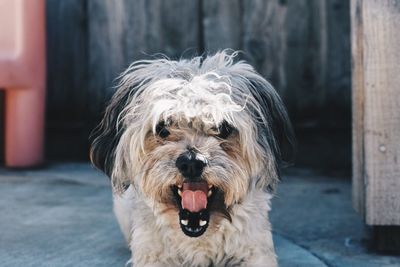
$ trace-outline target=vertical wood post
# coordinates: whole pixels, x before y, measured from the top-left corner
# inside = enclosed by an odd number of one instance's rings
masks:
[[[388,231],[382,231],[382,226],[400,226],[400,29],[400,1],[386,0],[352,0],[351,8],[352,26],[353,88],[353,202],[355,209],[363,215],[367,224],[379,229],[378,234]]]

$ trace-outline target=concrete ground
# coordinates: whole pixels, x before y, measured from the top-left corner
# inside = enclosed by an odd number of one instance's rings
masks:
[[[76,164],[71,163],[52,165],[40,170],[18,171],[0,170],[0,267],[39,266],[43,267],[74,266],[124,266],[129,258],[129,253],[112,212],[111,193],[108,181],[103,175],[91,168],[89,164]],[[304,170],[289,171],[280,185],[276,196],[273,201],[273,210],[271,214],[276,248],[281,267],[303,267],[330,266],[391,267],[400,266],[400,257],[377,255],[367,249],[368,235],[360,218],[351,208],[350,182],[349,178],[329,178]]]

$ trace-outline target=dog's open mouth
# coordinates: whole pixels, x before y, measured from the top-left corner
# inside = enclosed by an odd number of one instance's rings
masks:
[[[179,222],[182,230],[188,237],[199,237],[205,232],[208,226],[210,218],[210,212],[209,208],[214,194],[215,188],[204,181],[200,181],[196,182],[184,182],[183,184],[174,186],[173,188],[179,208]]]

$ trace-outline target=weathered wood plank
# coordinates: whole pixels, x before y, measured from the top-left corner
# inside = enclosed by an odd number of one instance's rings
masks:
[[[327,15],[330,9],[337,9],[342,13],[347,10],[337,8],[337,6],[327,5],[326,1],[315,0],[309,1],[304,0],[296,1],[279,1],[244,1],[243,6],[243,22],[244,26],[243,33],[243,50],[249,55],[249,59],[264,76],[275,86],[287,105],[294,121],[301,125],[320,125],[325,123],[324,119],[327,115],[325,111],[332,101],[328,97],[327,89],[328,73],[338,71],[331,68],[342,68],[336,64],[328,65],[328,41],[330,26]],[[349,28],[339,26],[336,32],[340,32],[342,36],[348,34]],[[341,119],[334,116],[328,122],[337,122],[341,123]],[[348,83],[346,88],[340,87],[350,93],[350,86]],[[350,70],[343,75],[350,76]],[[350,55],[348,46],[347,55]],[[341,41],[335,40],[335,44]],[[338,21],[331,22],[338,24]],[[332,54],[337,56],[337,52]],[[332,55],[330,59],[335,59]]]
[[[88,101],[87,94],[88,80],[87,25],[86,0],[70,0],[68,1],[46,0],[47,54],[47,99],[46,124],[47,128],[46,139],[46,154],[48,158],[55,159],[87,159],[88,143],[87,137],[90,131],[86,125]]]
[[[325,102],[326,78],[327,66],[326,68],[327,46],[327,36],[328,28],[326,18],[326,6],[325,1],[316,1],[287,1],[286,27],[285,30],[287,36],[286,45],[287,53],[283,62],[286,75],[285,96],[293,114],[295,115],[293,119],[304,125],[317,125],[321,122],[324,115],[322,111]]]
[[[88,1],[88,35],[89,67],[88,94],[91,101],[89,112],[91,116],[101,116],[101,112],[105,106],[108,99],[112,93],[111,87],[115,78],[123,69],[127,65],[124,50],[125,38],[128,34],[125,27],[127,27],[126,18],[127,7],[125,5],[126,1],[113,1],[102,0],[98,1]]]
[[[113,81],[118,74],[134,60],[146,58],[155,53],[163,53],[171,57],[188,56],[204,50],[213,52],[219,49],[230,48],[242,50],[248,55],[248,59],[277,89],[288,106],[293,120],[297,126],[312,127],[329,126],[349,127],[349,93],[348,26],[348,1],[334,0],[301,0],[295,1],[273,0],[268,1],[258,0],[247,1],[239,0],[223,1],[199,0],[190,1],[180,0],[139,0],[135,1],[123,0],[73,0],[65,1],[47,0],[49,68],[48,89],[48,124],[51,129],[56,128],[61,132],[73,128],[80,139],[86,142],[89,129],[97,123],[107,101],[114,91]]]
[[[63,1],[53,0],[46,0],[47,37],[47,118],[54,123],[68,120],[69,122],[78,121],[85,112],[87,104],[85,91],[87,87],[87,32],[86,1],[78,0]]]
[[[198,1],[187,1],[177,0],[169,1],[153,0],[127,1],[98,0],[89,2],[89,67],[90,71],[89,80],[89,96],[93,101],[90,114],[99,114],[104,107],[106,102],[114,91],[112,87],[113,81],[120,72],[129,65],[132,61],[145,58],[156,53],[161,53],[174,58],[181,56],[186,49],[197,51],[199,44],[199,36]]]
[[[287,78],[284,63],[287,51],[286,48],[286,40],[285,25],[287,6],[278,0],[267,1],[259,0],[254,1],[243,1],[243,49],[248,57],[248,59],[262,75],[271,81],[281,95],[285,95],[286,82]]]
[[[353,206],[363,217],[365,212],[365,183],[364,179],[365,175],[364,163],[365,159],[364,152],[364,79],[363,65],[364,67],[363,38],[362,11],[362,0],[351,1],[351,25],[352,47],[352,113],[353,117],[352,124],[352,136],[353,141],[352,145],[353,155],[352,190]]]
[[[353,3],[353,16],[361,16],[361,24],[358,18],[353,19],[354,27],[361,27],[352,33],[356,37],[355,44],[359,43],[361,48],[352,49],[355,57],[355,90],[362,90],[362,92],[355,92],[356,100],[362,102],[356,106],[362,110],[355,110],[356,120],[361,116],[362,121],[359,125],[355,121],[355,127],[362,127],[362,134],[354,134],[356,151],[355,157],[362,156],[356,160],[354,172],[356,181],[355,186],[364,186],[366,189],[359,189],[361,193],[365,190],[364,203],[358,203],[362,197],[356,200],[355,206],[365,206],[365,218],[368,225],[400,225],[400,165],[398,160],[400,156],[400,96],[399,92],[400,84],[400,52],[399,48],[400,40],[400,4],[396,1],[359,0]],[[356,40],[361,36],[362,40]]]
[[[396,1],[384,0],[379,1],[369,0],[363,0],[364,68],[364,94],[365,98],[364,119],[365,161],[365,173],[367,181],[366,188],[366,220],[369,225],[400,225],[400,166],[399,162],[400,156],[400,96],[399,92],[400,84],[400,30],[400,3]]]
[[[326,49],[322,52],[327,54],[325,60],[320,62],[320,67],[325,68],[325,80],[320,91],[324,92],[322,105],[325,112],[323,112],[323,123],[327,126],[342,126],[351,124],[351,62],[350,23],[350,2],[341,0],[330,0],[325,2],[326,10],[325,14],[326,22]]]
[[[201,37],[202,33],[200,32],[201,28],[200,9],[201,1],[197,0],[192,1],[178,0],[170,0],[168,1],[161,1],[161,25],[162,43],[159,49],[161,52],[173,58],[185,57],[185,58],[198,55],[203,52],[202,50]]]
[[[242,40],[241,36],[242,32],[242,4],[240,0],[224,0],[220,1],[208,0],[202,0],[202,20],[204,36],[204,45],[205,51],[210,53],[227,48],[238,50],[242,48]]]

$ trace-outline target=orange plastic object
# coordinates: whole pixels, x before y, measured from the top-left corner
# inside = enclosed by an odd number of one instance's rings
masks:
[[[0,0],[0,88],[5,89],[5,112],[5,162],[7,167],[30,167],[43,163],[44,120],[46,67],[45,44],[45,0]]]

